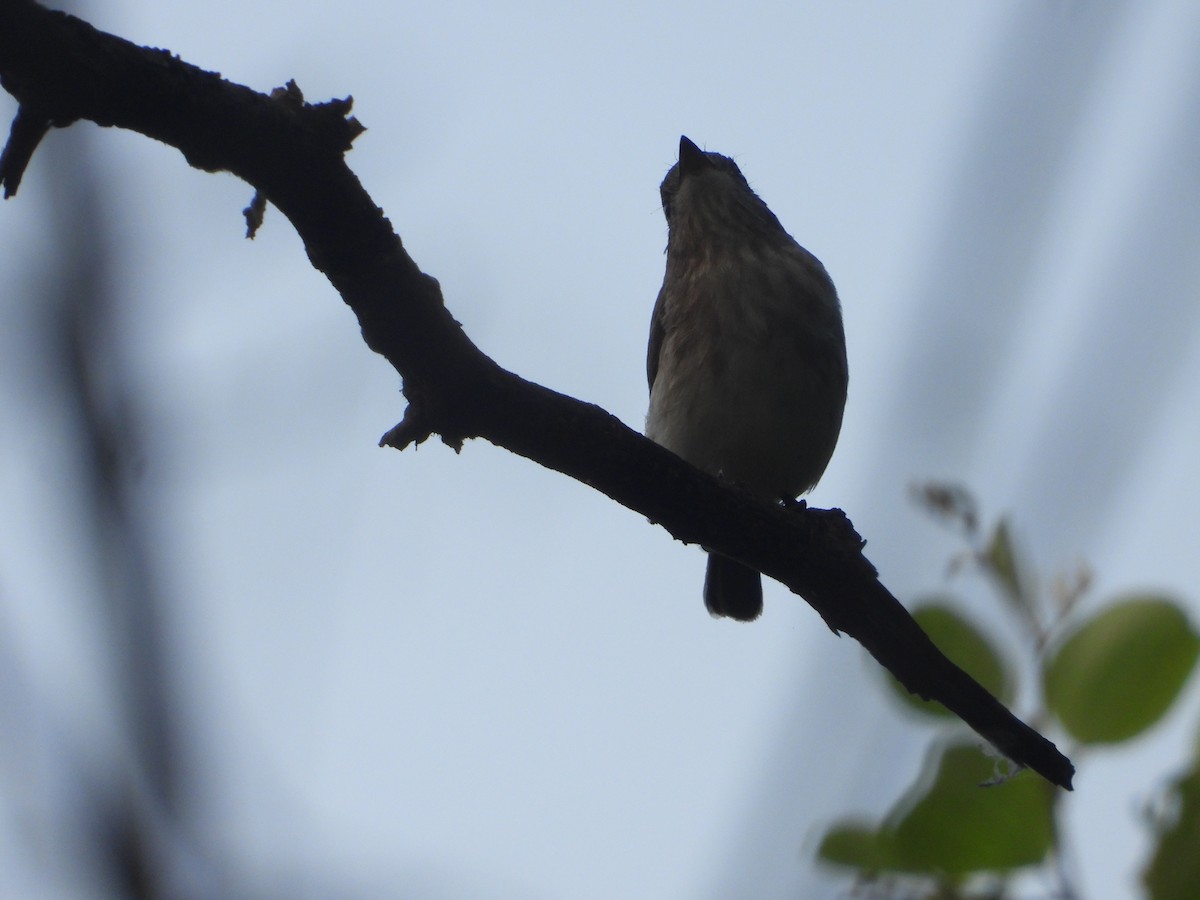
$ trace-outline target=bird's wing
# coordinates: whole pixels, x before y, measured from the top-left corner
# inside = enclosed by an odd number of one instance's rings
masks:
[[[649,388],[652,390],[659,366],[659,357],[665,334],[665,283],[658,295],[653,311],[647,353],[647,374]]]

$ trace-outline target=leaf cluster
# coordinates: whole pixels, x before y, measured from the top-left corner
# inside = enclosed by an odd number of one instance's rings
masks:
[[[1129,592],[1114,596],[1084,616],[1080,602],[1090,589],[1091,573],[1084,567],[1042,590],[1005,517],[983,529],[974,499],[962,487],[928,484],[915,492],[920,503],[963,536],[968,549],[951,562],[952,573],[969,568],[980,572],[1020,631],[1028,651],[1024,666],[960,610],[963,604],[950,594],[931,595],[918,602],[912,614],[941,651],[1007,704],[1018,694],[1018,676],[1024,672],[1039,706],[1031,720],[1064,732],[1083,756],[1092,748],[1129,744],[1162,720],[1177,700],[1200,655],[1200,636],[1177,599],[1156,592]],[[1063,838],[1060,818],[1065,796],[1028,774],[989,757],[955,726],[942,705],[915,697],[892,680],[898,702],[942,727],[922,776],[877,824],[843,819],[826,830],[817,851],[820,861],[853,872],[861,885],[880,897],[1005,898],[1017,871],[1042,865],[1060,897],[1077,896],[1061,863]],[[1160,839],[1144,875],[1147,896],[1164,900],[1195,898],[1200,874],[1200,765],[1199,761],[1173,784],[1167,810],[1152,823]]]

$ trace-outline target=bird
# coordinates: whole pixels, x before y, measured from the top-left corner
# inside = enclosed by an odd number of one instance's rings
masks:
[[[792,500],[813,488],[825,471],[839,437],[848,388],[848,366],[840,300],[823,263],[793,239],[751,187],[732,158],[702,150],[686,136],[680,136],[678,161],[669,169],[659,189],[668,230],[664,279],[653,308],[647,354],[647,374],[650,392],[645,435],[698,468],[773,501]],[[763,604],[760,572],[734,559],[709,550],[704,588],[705,605],[711,616],[751,622],[760,616]]]

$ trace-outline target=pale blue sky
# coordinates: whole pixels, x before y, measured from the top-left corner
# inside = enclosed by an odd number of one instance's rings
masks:
[[[1096,603],[1125,586],[1168,589],[1199,609],[1196,544],[1200,278],[1200,6],[1191,3],[1067,2],[696,4],[132,2],[84,10],[97,25],[265,91],[294,77],[310,100],[352,94],[365,132],[349,161],[473,339],[502,365],[642,425],[646,398],[643,351],[666,238],[656,189],[682,134],[733,157],[792,234],[824,261],[843,297],[852,383],[840,448],[811,502],[847,509],[891,589],[905,600],[940,587],[953,542],[906,501],[909,483],[927,478],[965,481],[992,515],[1009,510],[1037,561],[1049,573],[1087,558],[1097,571]],[[352,315],[307,261],[296,235],[274,208],[254,243],[242,239],[246,184],[189,169],[177,151],[88,124],[47,142],[82,141],[96,156],[147,427],[141,486],[163,519],[158,544],[179,640],[179,685],[198,730],[201,837],[271,896],[273,872],[288,871],[314,896],[545,898],[827,897],[845,882],[821,878],[810,858],[815,835],[846,812],[880,815],[916,775],[930,732],[893,711],[874,663],[778,585],[768,584],[765,618],[749,627],[709,619],[700,598],[704,557],[585,487],[478,441],[456,454],[436,442],[399,455],[374,443],[404,412],[396,374],[363,346]],[[121,756],[102,640],[86,594],[92,573],[72,521],[70,434],[39,392],[39,358],[23,342],[22,284],[55,263],[46,213],[49,162],[37,156],[17,198],[0,207],[0,266],[9,275],[0,307],[0,501],[6,538],[0,562],[0,603],[18,697],[10,721],[38,720],[37,740],[0,763],[0,894],[88,875],[22,857],[16,839],[32,815],[53,853],[62,746],[87,749],[101,772]],[[1194,683],[1171,722],[1129,749],[1083,759],[1067,818],[1073,865],[1087,897],[1126,898],[1148,845],[1135,812],[1186,754],[1200,710]],[[1010,639],[981,593],[968,591],[976,615]]]

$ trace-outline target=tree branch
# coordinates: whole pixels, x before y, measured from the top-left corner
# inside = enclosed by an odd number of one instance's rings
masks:
[[[266,96],[189,65],[165,51],[140,47],[27,0],[0,0],[0,81],[33,121],[62,126],[80,119],[130,129],[178,148],[191,165],[209,171],[225,170],[241,177],[286,215],[301,236],[312,264],[325,274],[358,318],[365,341],[401,373],[410,408],[383,441],[400,449],[436,433],[452,447],[477,436],[587,484],[665,528],[675,539],[713,549],[752,565],[803,597],[833,630],[856,638],[913,693],[942,702],[1008,757],[1069,789],[1074,766],[1045,738],[1016,718],[984,689],[941,654],[879,579],[861,550],[864,543],[841,511],[768,504],[697,470],[630,429],[603,410],[524,380],[498,366],[470,341],[445,307],[437,280],[421,272],[343,158],[362,128],[349,114],[350,98],[309,106],[293,87]],[[15,190],[28,155],[19,147],[5,157],[20,161],[20,170],[0,172],[0,182]]]

